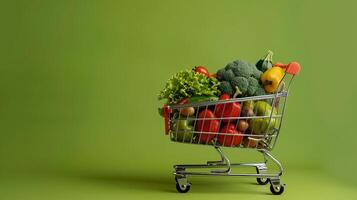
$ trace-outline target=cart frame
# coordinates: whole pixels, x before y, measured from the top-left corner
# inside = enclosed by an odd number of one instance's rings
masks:
[[[279,112],[274,116],[272,111],[269,116],[264,116],[269,119],[269,124],[273,118],[279,118],[279,123],[275,126],[271,132],[266,131],[259,140],[264,141],[269,138],[263,147],[258,145],[254,148],[249,149],[256,149],[263,157],[263,162],[245,163],[231,163],[230,159],[225,155],[222,149],[223,145],[216,144],[218,142],[210,143],[207,142],[202,145],[212,145],[218,153],[221,159],[217,161],[208,161],[204,164],[184,164],[174,165],[174,170],[173,175],[175,176],[176,188],[179,192],[184,193],[188,192],[190,190],[191,184],[187,179],[188,176],[232,176],[255,177],[258,184],[263,185],[270,183],[270,191],[274,194],[278,195],[284,193],[285,184],[282,183],[280,179],[284,171],[282,164],[271,153],[271,151],[274,147],[278,138],[286,106],[289,90],[294,78],[300,71],[300,67],[297,68],[287,68],[283,77],[279,84],[278,89],[275,93],[267,95],[238,98],[228,99],[230,100],[194,103],[179,105],[181,104],[170,105],[164,106],[165,126],[165,131],[167,135],[170,130],[170,122],[175,121],[170,114],[172,110],[180,110],[188,106],[197,107],[203,107],[214,106],[220,103],[229,103],[240,102],[240,103],[251,100],[259,100],[272,99],[272,106],[278,105],[277,109],[279,108],[280,100],[284,97],[284,101],[279,116]],[[256,173],[232,173],[231,168],[252,167],[256,168]],[[267,163],[270,159],[275,164],[278,169],[278,172],[269,172]],[[172,137],[172,131],[171,134],[171,140],[176,142],[193,143],[193,138],[189,141],[178,141],[176,134],[176,139]],[[258,117],[244,117],[240,116],[234,119],[243,120],[247,120]],[[209,171],[208,170],[200,172],[189,170],[187,169],[213,169]],[[199,134],[212,134],[200,131]],[[243,136],[251,136],[251,134],[240,134]],[[237,148],[246,148],[241,145]],[[284,81],[288,83],[285,86]],[[289,79],[287,75],[291,75]],[[218,134],[229,135],[223,133]]]

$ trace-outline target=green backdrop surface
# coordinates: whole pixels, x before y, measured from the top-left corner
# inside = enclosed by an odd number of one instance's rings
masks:
[[[163,131],[163,120],[156,111],[162,102],[157,102],[157,95],[167,79],[175,72],[197,65],[205,65],[212,73],[234,59],[244,59],[254,63],[269,49],[275,52],[274,61],[288,62],[296,59],[302,66],[301,73],[292,86],[280,138],[273,152],[282,162],[287,170],[286,180],[291,185],[284,196],[297,199],[300,189],[317,198],[326,199],[336,197],[338,193],[356,195],[348,188],[357,185],[355,172],[356,158],[355,103],[357,95],[356,65],[354,60],[357,56],[356,38],[357,32],[357,16],[353,13],[357,4],[353,1],[256,1],[237,1],[233,0],[213,1],[194,0],[178,1],[171,0],[129,1],[2,1],[0,11],[0,153],[1,193],[14,199],[23,197],[19,193],[37,196],[42,188],[54,199],[67,198],[66,193],[61,194],[59,187],[82,197],[93,193],[93,198],[115,198],[119,195],[137,195],[134,197],[176,198],[171,173],[173,163],[200,162],[217,158],[211,147],[171,143]],[[254,197],[256,186],[249,185],[244,189],[248,179],[237,180],[223,179],[218,182],[221,186],[217,187],[213,178],[197,179],[196,194],[193,186],[190,196],[195,199],[226,195],[245,195]],[[248,160],[254,156],[251,152],[227,149],[233,160]],[[97,185],[73,177],[88,177],[92,180],[105,183]],[[240,189],[235,190],[233,184],[238,184]],[[259,187],[258,191],[269,191]],[[321,196],[321,193],[334,195]]]

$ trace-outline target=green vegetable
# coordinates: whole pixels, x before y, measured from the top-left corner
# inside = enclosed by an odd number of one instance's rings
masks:
[[[230,95],[231,96],[233,95],[233,91],[234,91],[230,83],[231,82],[224,81],[220,83],[219,87],[218,87],[222,94],[226,93]]]
[[[255,67],[251,66],[253,69],[253,73],[252,77],[254,77],[256,79],[260,80],[260,78],[263,73],[263,72],[259,70],[254,66]]]
[[[224,70],[226,71],[234,68],[235,64],[233,63],[229,63],[225,66]]]
[[[177,73],[168,80],[163,90],[161,90],[158,96],[158,100],[167,99],[169,103],[176,103],[185,97],[198,96],[206,95],[217,96],[221,93],[218,89],[219,83],[217,79],[212,77],[208,78],[202,74],[194,72],[193,70],[186,70]]]
[[[273,66],[273,62],[272,55],[273,57],[273,52],[269,50],[266,56],[258,61],[256,64],[256,66],[260,71],[264,72]]]
[[[172,138],[174,141],[185,142],[190,142],[193,136],[193,127],[188,124],[190,123],[186,120],[178,120],[172,127]]]
[[[222,81],[223,76],[223,72],[225,72],[225,69],[221,69],[217,71],[216,76],[217,80]]]
[[[253,75],[253,68],[246,62],[241,60],[237,60],[233,62],[235,65],[232,70],[234,72],[235,76],[238,76],[247,78]]]
[[[268,132],[274,128],[276,122],[276,118],[272,117],[271,119],[269,118],[272,112],[273,112],[273,116],[277,114],[277,111],[271,107],[271,105],[264,101],[256,101],[254,105],[254,112],[256,116],[265,116],[268,118],[256,118],[249,120],[249,127],[252,132],[256,134],[263,134],[267,132]]]
[[[233,88],[238,87],[240,92],[239,96],[252,96],[256,95],[256,91],[260,90],[261,86],[259,81],[261,76],[262,72],[258,70],[256,66],[253,64],[248,63],[242,60],[236,60],[228,64],[224,68],[217,70],[217,80],[221,81],[221,85],[217,88],[223,93],[227,93],[232,96],[234,91]],[[229,87],[227,82],[229,82],[231,87]]]
[[[253,78],[254,77],[249,77],[248,80],[249,85],[248,86],[247,91],[247,95],[249,96],[253,96],[255,93],[257,89],[261,87],[257,79]]]
[[[254,94],[254,96],[266,95],[267,94],[262,86],[260,85],[259,89],[258,87]]]
[[[232,70],[233,69],[229,69],[225,71],[222,73],[222,80],[225,81],[231,81],[233,77],[234,79],[235,75]]]
[[[218,100],[218,97],[217,96],[213,96],[206,95],[202,96],[196,96],[190,97],[188,102],[190,103],[203,102],[210,101],[214,101]]]
[[[238,77],[234,77],[231,82],[232,87],[238,87],[241,93],[246,93],[249,85],[248,79],[244,77],[240,77],[236,76]]]

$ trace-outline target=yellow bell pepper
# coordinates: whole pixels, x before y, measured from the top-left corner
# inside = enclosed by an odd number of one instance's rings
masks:
[[[280,82],[283,78],[285,72],[283,71],[285,70],[280,67],[276,66],[273,66],[273,67],[267,70],[262,74],[260,78],[266,92],[271,93],[275,92],[278,88]]]

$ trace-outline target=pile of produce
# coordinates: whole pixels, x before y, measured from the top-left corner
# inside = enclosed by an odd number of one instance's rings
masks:
[[[171,113],[176,120],[172,120],[170,125],[172,136],[176,141],[191,143],[203,143],[207,144],[213,141],[223,146],[237,146],[242,145],[246,147],[253,147],[254,139],[242,136],[247,133],[257,135],[265,133],[272,130],[275,126],[276,122],[275,118],[265,118],[255,117],[237,120],[241,116],[268,116],[277,114],[276,110],[269,100],[250,101],[227,103],[222,103],[217,100],[227,100],[234,98],[264,95],[274,93],[278,91],[285,73],[285,69],[291,65],[299,65],[295,62],[292,62],[287,65],[280,63],[273,64],[272,56],[273,52],[269,51],[266,55],[255,64],[249,63],[243,60],[236,60],[229,63],[215,73],[211,75],[206,68],[202,66],[195,67],[191,70],[185,70],[177,73],[168,80],[165,86],[160,92],[158,96],[159,100],[166,100],[165,104],[183,104],[212,101],[218,101],[215,105],[201,107],[186,107]],[[160,107],[159,112],[163,116],[163,111]]]

